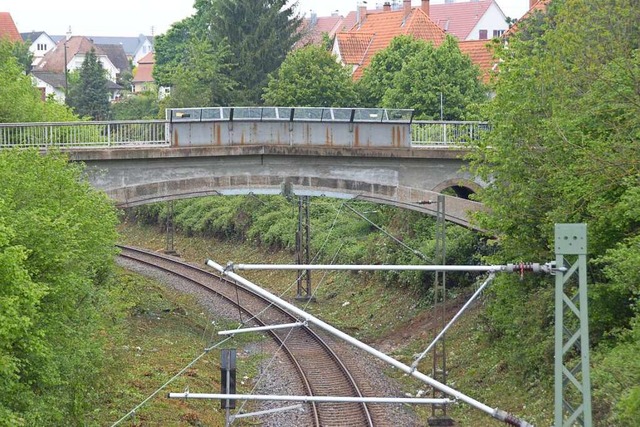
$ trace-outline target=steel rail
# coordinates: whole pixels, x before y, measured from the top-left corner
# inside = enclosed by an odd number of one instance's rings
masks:
[[[178,260],[151,252],[132,247],[119,246],[120,248],[147,256],[154,257],[197,272],[229,284],[240,289],[256,298],[258,298],[271,306],[281,314],[298,321],[296,317],[282,308],[272,304],[257,293],[240,286],[227,278],[214,275],[209,271]],[[306,326],[301,326],[304,330],[326,353],[337,365],[357,396],[362,397],[359,387],[347,368],[330,346],[312,330]],[[288,357],[294,365],[304,384],[305,388],[310,396],[314,395],[313,386],[308,379],[304,369],[297,359],[293,352],[274,331],[267,331],[283,348]],[[234,306],[238,306],[237,302],[207,285],[169,269],[133,257],[134,261],[145,263],[154,267],[185,279],[195,284],[219,295]],[[317,426],[321,425],[321,418],[320,411],[315,402],[310,402],[314,412],[313,417]],[[368,426],[373,426],[373,422],[367,405],[363,403],[361,407]],[[267,326],[253,315],[248,308],[239,306],[244,312],[253,317],[256,323]],[[242,333],[242,328],[237,331]]]

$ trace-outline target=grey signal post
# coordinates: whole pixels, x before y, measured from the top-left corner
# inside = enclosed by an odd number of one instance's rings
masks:
[[[298,196],[298,224],[296,234],[296,259],[298,264],[310,264],[310,258],[310,196]],[[307,269],[305,270],[299,270],[296,281],[297,285],[297,291],[296,300],[301,301],[309,301],[313,299],[311,288],[311,271]]]
[[[446,231],[445,208],[445,196],[440,193],[437,198],[436,228],[435,235],[436,239],[435,256],[435,264],[446,265]],[[440,317],[441,327],[444,331],[447,322],[446,315],[446,271],[436,271],[434,283],[434,311],[435,315]],[[446,385],[447,379],[446,350],[444,334],[442,337],[433,347],[433,359],[432,378],[437,380]],[[432,405],[432,415],[428,420],[428,426],[453,426],[454,422],[447,414],[447,405]],[[432,398],[443,398],[447,395],[434,387],[432,394]],[[437,330],[439,326],[434,322],[435,330],[434,337],[438,334]]]
[[[236,349],[223,349],[221,352],[221,360],[220,364],[221,374],[221,394],[236,394]],[[226,426],[230,426],[230,409],[235,409],[236,405],[236,400],[228,399],[221,399],[221,409],[225,409],[226,413]]]
[[[555,288],[555,397],[554,411],[555,415],[555,427],[567,427],[578,425],[585,427],[592,427],[592,418],[589,349],[587,289],[587,224],[556,224],[554,241],[557,268]],[[564,266],[568,267],[566,271],[559,269]]]

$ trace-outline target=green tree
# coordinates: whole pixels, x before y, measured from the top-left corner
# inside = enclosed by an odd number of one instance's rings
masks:
[[[107,120],[110,116],[110,104],[106,73],[101,64],[96,56],[94,48],[86,54],[82,65],[78,72],[78,78],[74,81],[70,81],[69,88],[69,96],[66,103],[73,108],[76,114],[96,120]]]
[[[229,62],[230,52],[225,42],[214,45],[205,40],[199,40],[194,38],[189,44],[184,62],[175,67],[170,78],[173,81],[171,95],[163,105],[169,108],[207,106],[214,106],[229,105],[233,98],[233,90],[236,84],[229,76],[230,68]]]
[[[356,100],[356,96],[350,72],[336,61],[332,54],[323,47],[311,45],[297,50],[289,54],[277,72],[270,76],[268,85],[265,89],[263,99],[267,105],[278,106],[310,106],[343,107],[353,106]]]
[[[113,104],[112,109],[112,115],[114,120],[137,120],[154,119],[158,118],[159,112],[159,103],[157,94],[154,92],[147,92],[127,97]]]
[[[0,40],[0,122],[25,122],[48,121],[67,121],[76,119],[70,109],[51,100],[42,102],[40,91],[34,87],[29,76],[25,75],[23,71],[23,66],[15,55],[15,45],[4,40]]]
[[[447,36],[444,42],[437,48],[427,45],[416,53],[394,76],[392,85],[384,94],[382,102],[384,107],[395,108],[413,108],[418,119],[440,119],[442,106],[444,120],[463,120],[470,119],[469,106],[487,101],[487,90],[480,81],[479,69],[472,63],[470,58],[460,51],[456,40],[451,36]]]
[[[13,54],[17,59],[25,73],[29,74],[32,68],[33,56],[29,49],[29,44],[26,42],[13,42]]]
[[[101,356],[101,344],[98,331],[101,326],[100,315],[114,254],[116,212],[105,195],[94,190],[83,179],[82,169],[77,165],[71,165],[60,155],[42,155],[35,150],[1,150],[0,155],[0,359],[0,412],[3,416],[0,425],[16,425],[12,421],[23,420],[26,425],[65,425],[81,423],[93,385],[98,379]]]
[[[175,69],[186,62],[189,49],[189,42],[196,37],[195,33],[198,29],[196,25],[196,19],[192,16],[175,23],[171,26],[167,32],[156,37],[154,42],[155,56],[155,62],[153,72],[153,76],[156,83],[160,86],[173,86],[173,77]]]
[[[203,86],[216,87],[227,87],[225,80],[230,79],[234,88],[227,99],[227,93],[212,96],[216,101],[239,105],[252,105],[261,103],[261,93],[267,82],[267,76],[278,68],[300,36],[297,31],[300,24],[300,19],[286,0],[268,0],[257,2],[250,0],[196,0],[194,7],[197,13],[172,26],[165,36],[160,36],[156,43],[156,64],[153,76],[159,84],[165,86],[182,85],[183,100],[193,99]],[[194,44],[198,45],[195,50],[208,52],[215,63],[203,63],[192,53]],[[205,76],[199,69],[206,67]],[[197,102],[205,102],[199,95]],[[208,81],[201,78],[214,80]]]
[[[258,2],[251,0],[214,0],[207,20],[211,29],[212,41],[227,40],[231,53],[230,62],[234,65],[229,74],[238,85],[234,98],[236,104],[256,105],[261,103],[262,90],[266,86],[268,75],[278,69],[291,49],[300,37],[298,30],[301,24],[301,18],[297,16],[293,5],[289,5],[287,0],[265,0]]]
[[[479,217],[480,224],[500,239],[500,249],[493,261],[552,258],[554,223],[587,222],[589,231],[591,343],[595,346],[613,340],[612,330],[628,327],[636,312],[639,292],[637,271],[628,262],[639,259],[638,236],[639,214],[640,152],[637,148],[640,137],[640,56],[638,49],[640,37],[640,12],[634,0],[581,1],[577,0],[558,0],[550,3],[548,12],[518,24],[519,31],[498,54],[502,59],[495,97],[487,110],[493,128],[473,156],[473,170],[493,184],[479,195],[490,210]],[[553,282],[541,280],[519,282],[502,277],[493,288],[493,299],[489,309],[490,327],[511,364],[528,373],[548,373],[553,362],[550,347],[553,298]]]
[[[429,45],[426,41],[405,35],[394,37],[388,47],[374,55],[369,66],[365,69],[362,77],[357,83],[357,89],[361,99],[361,103],[366,107],[380,107],[385,93],[393,86],[395,75],[419,52],[428,49]]]

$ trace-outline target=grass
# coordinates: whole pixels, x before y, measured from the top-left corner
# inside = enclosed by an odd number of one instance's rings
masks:
[[[217,328],[232,328],[236,325],[222,319],[216,319],[202,309],[192,297],[171,290],[150,280],[131,273],[119,271],[120,280],[127,282],[136,302],[122,324],[114,326],[109,343],[109,363],[103,378],[104,388],[99,405],[89,417],[88,424],[111,425],[137,406],[196,358],[204,353],[204,349],[219,340],[211,322],[215,320]],[[224,414],[217,402],[208,401],[167,399],[167,393],[185,391],[212,393],[220,391],[220,378],[219,350],[215,349],[207,353],[168,386],[121,424],[127,426],[224,426]],[[244,346],[257,339],[243,334],[225,344],[222,348],[238,348],[238,371],[249,377],[238,388],[239,392],[250,392],[251,380],[257,375],[257,367],[264,356],[243,351]]]
[[[373,275],[350,272],[313,272],[312,280],[316,302],[299,305],[321,319],[346,332],[385,351],[408,365],[430,342],[434,334],[430,312],[416,295],[403,289],[380,285]],[[103,410],[121,416],[188,362],[207,344],[202,336],[208,334],[207,319],[198,308],[185,308],[187,316],[171,308],[173,304],[186,307],[185,296],[166,294],[158,288],[152,293],[145,290],[144,295],[165,295],[149,301],[151,312],[160,316],[144,315],[134,319],[130,341],[121,344],[124,361],[120,368],[130,364],[132,372],[126,374],[126,381],[113,379],[112,384],[127,384],[126,391],[117,393],[119,406],[112,402]],[[477,306],[462,317],[447,336],[448,385],[492,407],[508,411],[535,425],[551,425],[553,415],[553,390],[551,385],[538,382],[527,384],[508,370],[500,355],[485,338],[480,328],[482,308]],[[235,242],[221,242],[199,237],[188,237],[176,234],[174,244],[183,259],[203,265],[208,258],[222,264],[231,261],[238,263],[293,263],[293,254],[264,250]],[[145,417],[143,425],[220,425],[222,414],[217,403],[196,403],[155,399],[161,401],[140,412],[136,417]],[[294,271],[242,271],[241,275],[293,303],[296,292]],[[193,376],[186,376],[169,388],[173,391],[182,391],[188,383],[191,391],[217,390],[219,373],[216,356],[206,356]],[[123,243],[161,250],[165,248],[164,236],[156,228],[124,224],[121,230]],[[462,403],[451,407],[449,413],[459,426],[505,425]],[[415,395],[420,390],[430,394],[428,386],[389,367],[387,374],[399,380],[405,393]],[[249,377],[253,376],[260,358],[252,355],[238,364],[238,372],[249,372]],[[415,410],[425,422],[431,414],[430,407],[416,405]],[[420,363],[419,371],[430,374],[432,361],[429,356]],[[132,350],[138,347],[145,349],[141,352]]]

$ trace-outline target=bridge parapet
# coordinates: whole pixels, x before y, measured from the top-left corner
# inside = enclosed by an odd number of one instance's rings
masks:
[[[327,147],[411,148],[411,123],[414,110],[396,110],[377,108],[332,108],[250,107],[217,107],[215,108],[200,108],[168,109],[166,113],[171,129],[171,142],[174,147],[214,146],[271,145]]]
[[[56,146],[65,149],[90,148],[188,147],[257,145],[264,146],[281,146],[395,149],[433,149],[464,148],[478,141],[489,129],[488,124],[483,122],[441,121],[413,121],[413,110],[369,108],[242,107],[167,109],[166,120],[34,123],[0,123],[0,148],[18,147],[31,147],[45,149]]]

